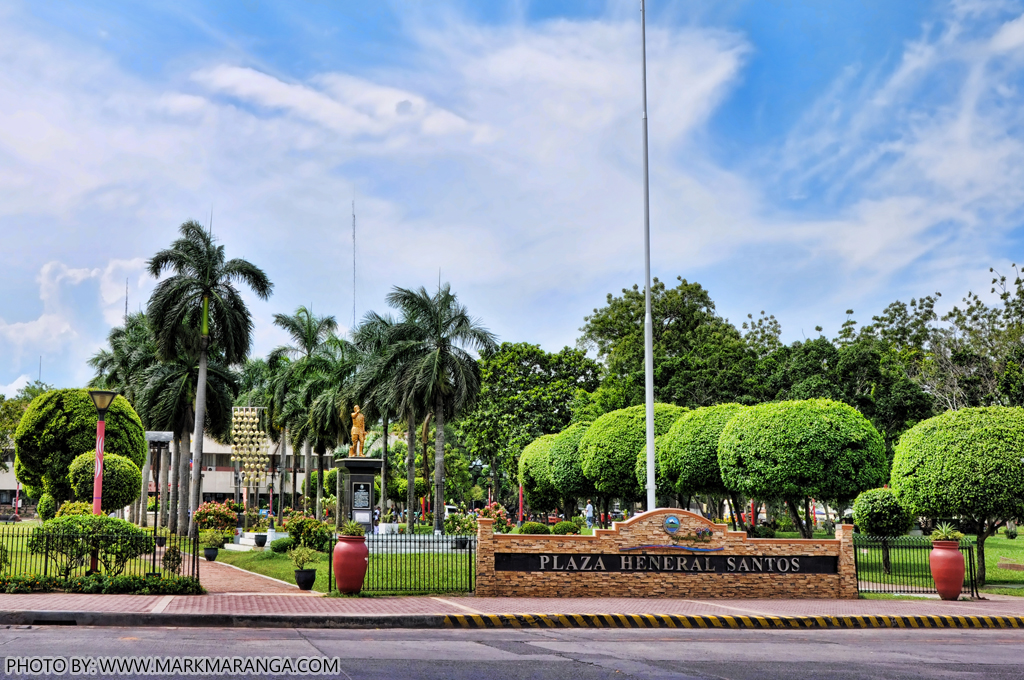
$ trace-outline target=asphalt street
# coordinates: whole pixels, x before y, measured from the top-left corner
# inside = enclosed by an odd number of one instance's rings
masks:
[[[724,678],[746,680],[837,678],[1024,678],[1023,630],[839,630],[799,631],[711,630],[357,630],[102,628],[56,626],[0,629],[0,652],[6,657],[308,657],[341,657],[340,673],[304,676],[349,678],[353,680],[434,679],[498,680],[502,679],[555,678],[560,680]],[[4,677],[38,677],[37,673],[5,673]],[[98,673],[91,678],[132,676]],[[170,673],[159,677],[189,677]],[[211,677],[250,677],[230,674]]]

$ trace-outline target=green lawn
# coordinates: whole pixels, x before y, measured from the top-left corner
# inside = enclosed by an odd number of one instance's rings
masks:
[[[371,555],[364,584],[364,591],[370,593],[389,593],[402,594],[458,592],[472,591],[475,586],[475,564],[470,559],[470,552],[446,554],[424,553]],[[216,560],[290,583],[294,583],[294,566],[286,554],[278,554],[268,550],[243,552],[221,550]],[[317,573],[314,590],[327,593],[329,568],[328,555],[320,554],[316,562],[310,564],[305,568],[317,568]]]

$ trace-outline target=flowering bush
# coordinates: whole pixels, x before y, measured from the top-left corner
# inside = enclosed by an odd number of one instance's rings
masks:
[[[228,507],[227,503],[221,504],[210,501],[201,504],[195,512],[195,518],[196,524],[199,529],[210,529],[225,530],[234,528],[237,523],[237,514]]]
[[[454,535],[474,535],[477,531],[477,525],[476,518],[471,515],[460,513],[453,513],[444,519],[444,530],[445,534]]]
[[[493,530],[496,533],[507,533],[511,530],[512,525],[508,518],[506,510],[497,502],[495,501],[481,509],[478,514],[479,517],[494,519]]]

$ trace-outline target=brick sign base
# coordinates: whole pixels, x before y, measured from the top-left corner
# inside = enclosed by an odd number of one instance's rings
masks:
[[[837,525],[836,540],[749,539],[744,532],[734,532],[690,512],[676,509],[658,509],[615,524],[611,530],[596,529],[593,536],[494,535],[491,519],[478,518],[477,596],[561,597],[821,598],[858,598],[852,540],[853,526]]]

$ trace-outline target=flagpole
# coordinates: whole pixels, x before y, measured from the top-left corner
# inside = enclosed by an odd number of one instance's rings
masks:
[[[646,489],[647,511],[652,510],[656,507],[655,442],[654,419],[653,345],[650,257],[649,165],[648,156],[648,130],[646,68],[646,44],[645,27],[646,21],[645,0],[640,0],[641,14],[642,68],[642,108],[644,211],[645,269],[645,321],[644,325],[645,371],[646,459]]]

